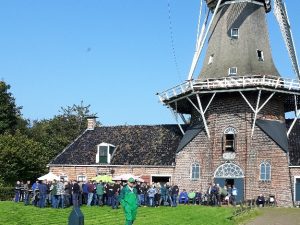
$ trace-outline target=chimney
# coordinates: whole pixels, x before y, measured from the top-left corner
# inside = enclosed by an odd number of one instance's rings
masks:
[[[87,117],[87,130],[94,130],[94,129],[96,126],[96,118],[98,117],[94,116],[89,116],[91,117]]]

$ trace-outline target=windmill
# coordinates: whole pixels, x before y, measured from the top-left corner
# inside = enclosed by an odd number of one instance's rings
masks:
[[[279,205],[291,205],[292,199],[289,172],[289,154],[288,137],[299,116],[300,96],[299,68],[290,25],[285,5],[282,0],[274,0],[274,12],[280,27],[297,79],[282,78],[277,70],[272,57],[265,14],[271,12],[271,0],[206,0],[206,4],[201,1],[195,54],[193,58],[187,81],[158,94],[161,102],[172,111],[184,136],[177,150],[175,176],[180,178],[178,182],[182,188],[191,189],[199,186],[204,189],[206,184],[211,181],[238,186],[240,194],[240,200],[258,195],[263,191],[271,193],[276,192]],[[197,79],[193,79],[197,63],[207,41],[207,46],[202,67]],[[286,128],[285,113],[295,111],[296,116],[288,130]],[[194,171],[201,167],[201,179],[191,179],[187,171]],[[189,128],[185,131],[179,121],[180,116]],[[202,17],[202,7],[208,7],[207,14]],[[184,115],[190,115],[192,119],[187,123]],[[271,180],[271,166],[273,171]],[[281,174],[280,178],[275,174]],[[196,163],[190,165],[191,161]],[[194,165],[199,166],[189,168]]]
[[[227,5],[238,3],[247,3],[252,2],[256,4],[264,6],[266,13],[271,11],[271,0],[261,0],[257,1],[251,0],[206,0],[206,6],[204,5],[203,1],[200,1],[200,9],[195,51],[191,66],[187,78],[187,82],[178,85],[170,89],[168,89],[158,94],[160,101],[171,109],[173,115],[178,123],[178,124],[183,133],[185,133],[180,125],[179,119],[180,117],[185,124],[187,121],[183,115],[177,110],[179,101],[168,101],[176,96],[181,96],[187,92],[193,91],[200,85],[203,89],[203,85],[211,88],[219,85],[215,84],[221,81],[211,82],[203,82],[202,76],[201,72],[197,80],[193,80],[193,78],[199,59],[209,35],[211,35],[210,30],[214,21],[216,20],[216,15],[219,9]],[[284,86],[290,85],[289,89],[298,89],[299,87],[300,72],[299,67],[295,45],[285,3],[281,0],[274,0],[273,8],[274,14],[277,20],[292,64],[293,69],[297,77],[295,80],[287,79],[283,79],[272,81],[275,85],[276,88]],[[288,136],[300,114],[296,106],[295,111],[296,116],[292,125],[289,129]],[[209,7],[202,19],[202,15],[203,7]],[[213,55],[211,55],[208,61],[213,61]],[[279,75],[278,72],[274,72],[273,75]],[[201,27],[200,25],[201,20],[204,20]],[[264,52],[258,52],[258,54],[264,54]],[[216,77],[215,73],[212,77]],[[230,83],[234,79],[230,79]],[[290,99],[287,101],[294,101]],[[264,55],[260,56],[264,58]],[[221,74],[220,77],[224,77]],[[296,96],[294,96],[295,100]]]
[[[215,0],[207,0],[207,7],[209,7],[202,26],[200,31],[200,25],[203,6],[202,0],[200,4],[200,9],[197,34],[196,47],[194,56],[190,70],[188,76],[188,80],[191,80],[195,71],[200,55],[201,54],[211,26],[217,12],[219,8],[233,1]],[[287,11],[286,6],[282,0],[274,0],[274,14],[280,27],[281,32],[288,52],[291,60],[294,71],[298,79],[300,79],[300,74],[295,45],[293,39],[292,33]],[[271,1],[267,0],[255,1],[257,2],[261,2],[261,4],[264,4],[266,12],[271,12]],[[209,14],[212,13],[212,17],[210,19]],[[247,0],[243,2],[252,2]]]

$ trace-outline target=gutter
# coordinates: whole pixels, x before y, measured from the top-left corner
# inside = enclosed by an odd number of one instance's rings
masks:
[[[79,165],[69,164],[48,164],[47,167],[126,167],[133,168],[131,167],[146,168],[155,168],[159,167],[164,168],[175,168],[175,166],[169,165],[119,165],[101,164],[83,165],[77,164]]]

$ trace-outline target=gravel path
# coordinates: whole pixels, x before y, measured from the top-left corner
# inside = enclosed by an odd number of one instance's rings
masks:
[[[262,215],[257,217],[253,220],[245,224],[246,225],[300,225],[300,209],[298,208],[265,208],[261,209],[261,210],[263,214]]]

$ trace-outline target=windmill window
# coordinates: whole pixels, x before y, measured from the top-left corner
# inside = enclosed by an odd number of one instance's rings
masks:
[[[263,181],[270,181],[271,179],[271,166],[269,162],[264,161],[264,163],[263,161],[260,165],[260,180]]]
[[[235,151],[235,147],[234,143],[235,141],[234,134],[225,134],[225,152],[233,152]]]
[[[197,163],[193,163],[191,166],[191,179],[194,180],[199,180],[200,176],[200,165]]]
[[[229,152],[235,152],[236,150],[236,135],[237,131],[236,129],[232,127],[229,127],[225,129],[223,139],[223,149],[224,153]]]
[[[212,64],[213,63],[214,55],[213,53],[212,56],[211,54],[208,61],[208,65]]]
[[[264,55],[262,50],[257,50],[257,56],[259,61],[264,61]]]
[[[96,163],[107,164],[109,164],[112,158],[113,152],[114,154],[115,146],[107,143],[102,143],[97,146]]]
[[[237,39],[239,36],[239,29],[237,28],[232,28],[231,31],[231,38]]]
[[[237,75],[237,67],[230,67],[228,71],[228,75],[230,76],[234,76]]]

